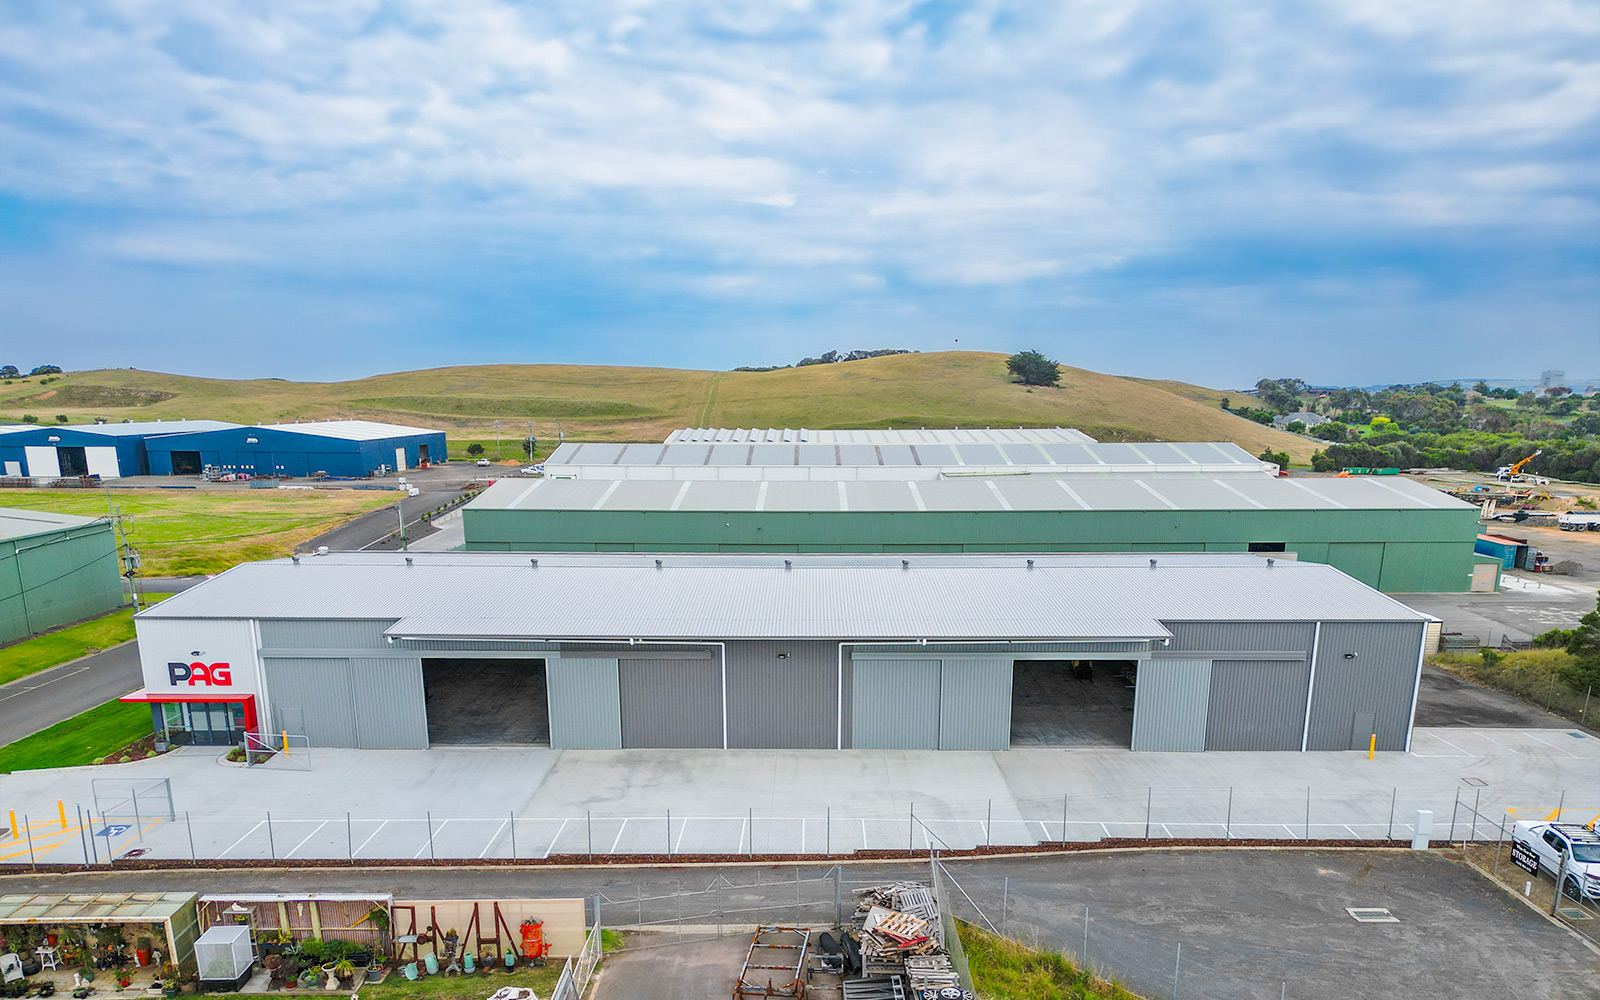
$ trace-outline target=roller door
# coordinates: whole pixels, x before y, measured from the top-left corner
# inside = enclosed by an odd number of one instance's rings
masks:
[[[1013,661],[1008,658],[952,658],[943,660],[940,684],[940,703],[939,748],[946,750],[1006,750],[1010,744]]]
[[[1152,660],[1141,664],[1137,671],[1132,749],[1136,751],[1199,751],[1205,749],[1211,660]]]
[[[1297,751],[1301,749],[1310,669],[1306,661],[1232,661],[1218,660],[1212,666],[1205,750]]]
[[[941,660],[855,659],[853,663],[852,694],[852,747],[859,749],[938,749],[941,711]]]
[[[638,659],[618,659],[622,746],[628,748],[723,748],[723,697],[720,665],[713,659]]]

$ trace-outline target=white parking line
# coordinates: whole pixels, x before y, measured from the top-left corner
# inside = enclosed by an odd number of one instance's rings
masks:
[[[564,819],[541,857],[546,860],[549,857],[566,826],[570,821],[570,819]]]
[[[435,835],[445,827],[450,820],[446,819],[441,821],[437,829],[430,829],[428,838],[427,838],[414,856],[414,858],[420,858],[424,851],[430,851],[430,853],[437,853],[430,850],[433,847]]]
[[[622,823],[619,827],[618,833],[612,845],[609,853],[615,854],[627,824],[628,818],[624,817]]]
[[[1550,747],[1567,756],[1575,758],[1581,756],[1567,751],[1565,748],[1557,746],[1539,738],[1531,733],[1524,733],[1522,734],[1537,742]]]
[[[485,857],[488,852],[494,845],[500,834],[505,828],[510,821],[509,818],[501,822],[500,826],[488,840],[483,851],[477,856],[481,859]]]
[[[1289,834],[1293,840],[1296,836],[1296,831],[1292,828],[1285,824],[1280,824]]]
[[[1469,757],[1475,756],[1440,736],[1430,731],[1427,735],[1444,743],[1457,751],[1459,755]],[[1430,755],[1433,756],[1450,756],[1448,755]]]
[[[1526,756],[1522,752],[1511,746],[1494,739],[1486,734],[1480,733],[1481,738],[1502,748],[1510,751],[1514,756]]]
[[[680,820],[680,831],[677,839],[674,845],[670,849],[670,853],[675,854],[681,853],[682,843],[687,830],[688,818],[686,817]]]
[[[746,834],[748,822],[748,818],[741,818],[741,826],[738,843],[736,849],[736,853],[745,853],[744,848]],[[753,853],[753,831],[751,831],[752,836],[751,853]]]
[[[245,834],[218,855],[219,858],[224,857],[255,833],[265,822],[265,820],[259,822]]]
[[[383,820],[374,831],[363,843],[354,853],[357,854],[361,853],[366,847],[378,834],[387,824],[389,820]]]
[[[327,825],[328,821],[323,821],[316,826],[311,833],[285,855],[286,858],[291,856],[315,836],[321,829]]]
[[[860,820],[863,840],[862,841],[862,850],[868,849],[867,834],[865,819]]]

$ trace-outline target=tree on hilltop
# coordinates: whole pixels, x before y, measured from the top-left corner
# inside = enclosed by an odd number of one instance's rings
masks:
[[[1062,367],[1039,352],[1030,350],[1011,355],[1007,361],[1007,368],[1020,384],[1031,386],[1059,387]]]

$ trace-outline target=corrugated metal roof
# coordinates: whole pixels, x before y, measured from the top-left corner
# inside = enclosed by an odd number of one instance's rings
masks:
[[[544,462],[549,474],[565,478],[685,479],[840,478],[901,478],[934,479],[946,474],[992,471],[1170,473],[1271,475],[1277,468],[1252,456],[1232,443],[1114,444],[1019,441],[940,442],[828,443],[679,442],[664,444],[563,443]]]
[[[103,519],[66,514],[10,508],[0,508],[0,540],[11,540],[95,523]]]
[[[412,554],[410,566],[399,553],[349,553],[242,565],[140,613],[142,619],[239,618],[377,619],[395,621],[388,633],[406,637],[518,637],[540,639],[735,639],[740,638],[973,639],[1157,638],[1169,635],[1161,620],[1424,621],[1426,617],[1325,565],[1226,555],[916,555],[907,557],[862,555],[708,555],[562,554],[533,557],[491,553]]]
[[[263,429],[356,441],[376,440],[422,434],[438,434],[439,430],[361,420],[330,420],[310,422],[264,425]]]
[[[1257,475],[1150,474],[1010,474],[996,472],[922,480],[906,476],[848,480],[789,479],[773,476],[760,479],[544,479],[533,485],[521,480],[500,480],[468,505],[473,510],[746,511],[807,511],[884,510],[888,511],[1083,510],[1396,510],[1463,509],[1472,506],[1411,480],[1398,477],[1385,481],[1351,478],[1284,479]]]
[[[818,430],[787,428],[687,428],[675,430],[664,443],[778,443],[857,444],[868,445],[891,444],[978,443],[1094,443],[1095,439],[1075,429],[1058,427],[1046,428],[985,428],[854,429]]]
[[[127,436],[155,436],[167,434],[190,433],[234,428],[241,425],[227,422],[204,419],[188,420],[177,420],[77,425],[64,425],[65,429],[87,433],[116,437]]]

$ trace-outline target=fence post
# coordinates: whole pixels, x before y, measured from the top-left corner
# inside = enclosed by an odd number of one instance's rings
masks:
[[[1068,795],[1064,793],[1063,796],[1062,821],[1062,840],[1064,846],[1067,841],[1067,824],[1068,802]]]
[[[142,821],[139,810],[137,798],[137,792],[136,788],[130,788],[135,821],[135,828],[138,839],[142,841]]]
[[[986,846],[992,846],[992,798],[989,798],[987,806],[986,821],[985,825],[986,833]]]
[[[34,846],[30,823],[27,814],[24,814],[23,821],[26,829],[29,848],[30,867],[36,870],[36,859],[34,853]]]
[[[1498,874],[1498,866],[1500,862],[1505,823],[1505,816],[1503,812],[1501,819],[1499,830],[1497,835],[1495,860],[1492,872],[1493,877],[1497,878]]]
[[[592,812],[586,809],[587,850],[588,858],[592,863],[593,857],[592,818]],[[514,837],[514,826],[513,828],[513,839]]]
[[[85,834],[87,832],[84,827],[82,809],[81,805],[77,805],[77,810],[80,835],[80,843],[83,849],[84,861],[86,866],[90,864],[90,855],[88,843],[89,839]]]
[[[1397,786],[1393,786],[1391,801],[1391,808],[1389,816],[1388,831],[1386,837],[1387,840],[1393,840],[1393,822],[1397,799]]]
[[[1227,813],[1225,823],[1225,840],[1231,840],[1231,809],[1233,794],[1233,787],[1229,786],[1228,792]]]
[[[428,840],[428,844],[430,856],[430,860],[436,860],[436,854],[434,845],[433,832],[431,821],[431,811],[427,811],[425,814],[427,824]]]
[[[1583,707],[1580,713],[1580,724],[1586,723],[1586,715],[1593,689],[1591,685],[1586,691],[1584,703]]]
[[[748,838],[747,855],[754,856],[754,837],[753,814],[753,807],[747,807],[747,818]]]
[[[666,824],[666,854],[669,858],[672,854],[671,823],[670,808],[665,810]]]
[[[1454,835],[1456,824],[1457,813],[1459,805],[1460,789],[1458,788],[1455,795],[1455,800],[1453,804],[1451,822],[1447,839],[1447,843],[1454,841]]]
[[[1554,818],[1554,822],[1560,822],[1562,813],[1564,810],[1564,804],[1565,792],[1564,789],[1561,793],[1558,803],[1558,807]]]
[[[1175,964],[1174,983],[1172,996],[1174,1000],[1178,1000],[1179,996],[1179,984],[1181,969],[1181,941],[1177,945],[1177,955]]]
[[[1151,810],[1153,798],[1153,786],[1147,786],[1147,816],[1145,828],[1145,840],[1150,839],[1151,815]]]
[[[197,854],[192,829],[192,821],[190,812],[186,810],[185,815],[187,832],[191,850],[191,862],[197,864]]]
[[[914,809],[914,801],[909,806],[908,837],[908,852],[914,849],[915,816]]]
[[[1561,854],[1556,876],[1551,908],[1549,912],[1552,917],[1556,916],[1563,893],[1563,884],[1567,867],[1568,856],[1565,853]]]
[[[1000,934],[1005,937],[1006,932],[1008,908],[1009,890],[1009,878],[1008,876],[1003,879],[1003,892]]]
[[[348,860],[353,861],[353,829],[351,813],[347,810],[347,856]]]
[[[825,856],[831,856],[831,806],[827,806],[825,814]]]
[[[1308,785],[1306,800],[1305,823],[1305,838],[1308,843],[1311,838],[1309,832],[1310,822],[1311,800],[1312,788]]]
[[[269,851],[273,860],[276,860],[275,847],[275,843],[270,812],[269,810],[266,814],[266,820],[269,837]]]
[[[1083,967],[1083,972],[1091,972],[1088,947],[1089,943],[1090,907],[1086,904],[1084,916],[1083,947],[1082,955]]]
[[[836,911],[835,927],[842,927],[842,870],[837,864],[834,868],[835,905]]]
[[[96,835],[93,829],[94,817],[92,806],[89,812],[88,839],[92,859],[94,864],[99,864],[98,853],[98,846],[95,842]]]
[[[1476,822],[1478,815],[1478,809],[1481,798],[1481,787],[1476,790],[1473,807],[1473,815],[1470,828],[1469,841],[1475,842],[1476,838]]]

